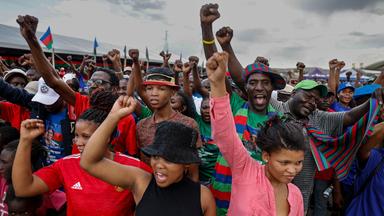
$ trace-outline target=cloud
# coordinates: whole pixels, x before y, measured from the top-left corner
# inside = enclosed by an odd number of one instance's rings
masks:
[[[121,11],[125,14],[128,14],[134,17],[146,16],[152,20],[163,21],[167,20],[166,19],[165,17],[162,13],[166,5],[166,1],[156,0],[107,0],[108,2],[113,4],[114,5],[114,9]]]
[[[368,34],[361,32],[355,31],[348,34],[353,37],[351,38],[354,39],[355,46],[359,48],[379,48],[384,47],[384,34]]]
[[[253,29],[249,29],[241,30],[237,33],[236,37],[239,41],[246,42],[265,42],[265,40],[268,35],[266,29],[254,28]]]
[[[351,10],[355,11],[362,10],[371,10],[375,11],[380,14],[381,13],[383,13],[383,10],[377,10],[377,6],[383,1],[381,0],[292,0],[295,5],[302,9],[322,14],[330,14],[337,11],[342,11]]]

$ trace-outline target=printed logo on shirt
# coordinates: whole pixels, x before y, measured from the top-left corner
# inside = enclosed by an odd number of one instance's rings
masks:
[[[80,182],[78,182],[74,184],[71,188],[75,190],[83,190],[81,185]]]

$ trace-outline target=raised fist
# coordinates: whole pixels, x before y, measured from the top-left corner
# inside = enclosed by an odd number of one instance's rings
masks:
[[[214,22],[214,21],[220,17],[220,13],[218,11],[218,4],[206,4],[202,6],[200,10],[200,17],[201,23],[210,24]]]
[[[19,24],[20,28],[20,32],[22,36],[26,39],[30,39],[35,37],[35,35],[38,23],[38,19],[36,17],[28,15],[23,16],[19,15],[16,21]]]
[[[227,44],[229,44],[231,42],[233,35],[233,30],[229,27],[223,27],[217,31],[216,34],[216,38],[220,45]]]
[[[139,50],[137,49],[129,49],[128,53],[133,62],[138,63],[139,61]]]
[[[305,64],[301,62],[297,62],[296,66],[298,70],[303,70],[305,68]]]

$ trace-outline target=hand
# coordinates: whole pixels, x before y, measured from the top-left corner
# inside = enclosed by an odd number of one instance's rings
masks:
[[[304,70],[305,66],[305,64],[301,62],[297,62],[296,66],[298,70]]]
[[[113,106],[110,112],[111,115],[115,115],[120,119],[134,112],[136,106],[136,102],[134,98],[133,97],[125,96],[120,96],[116,101]]]
[[[70,55],[67,56],[67,61],[71,62],[72,60],[72,56]]]
[[[200,19],[201,23],[207,24],[211,24],[217,19],[220,17],[220,12],[219,14],[218,9],[219,5],[217,4],[206,4],[202,6],[200,10]]]
[[[229,44],[230,44],[231,41],[233,36],[233,30],[229,27],[223,27],[217,31],[216,34],[216,38],[220,45]]]
[[[111,50],[113,51],[109,51],[107,55],[109,60],[112,62],[120,62],[120,51],[116,49]]]
[[[19,15],[16,21],[19,24],[20,28],[20,32],[22,36],[26,39],[32,39],[36,37],[35,35],[38,23],[38,18],[28,15],[23,16]]]
[[[345,62],[343,61],[339,61],[336,68],[338,71],[342,71],[340,70],[345,66]]]
[[[24,120],[21,124],[20,131],[20,139],[31,141],[33,140],[44,133],[45,129],[43,121],[39,119],[26,119],[28,120]]]
[[[255,61],[255,63],[261,63],[265,65],[269,66],[269,60],[268,59],[261,56],[258,56]]]
[[[139,63],[139,50],[137,49],[129,49],[128,53],[130,57],[134,63]]]
[[[91,56],[85,55],[83,57],[83,63],[87,65],[93,60]]]
[[[189,77],[190,71],[191,73],[192,68],[194,68],[195,63],[193,62],[188,62],[184,63],[183,67],[182,65],[183,76]]]
[[[376,89],[374,93],[373,91],[372,97],[377,99],[378,103],[381,105],[383,104],[384,100],[384,88],[378,88],[380,89]]]
[[[108,57],[105,53],[103,56],[102,54],[102,60],[103,62],[107,62],[108,61]]]
[[[171,53],[166,53],[163,51],[161,51],[159,55],[162,57],[163,57],[163,61],[164,61],[168,62],[171,56]]]
[[[191,56],[188,58],[189,62],[193,62],[195,65],[196,66],[197,66],[199,62],[199,58],[196,56]]]
[[[34,64],[32,56],[32,54],[25,54],[18,59],[18,63],[22,66],[28,66],[32,67]]]
[[[182,72],[183,70],[183,65],[182,61],[178,59],[179,60],[176,60],[173,67],[173,71],[177,73]]]
[[[224,52],[218,53],[220,52],[215,52],[214,55],[209,58],[206,64],[206,67],[208,78],[211,83],[215,83],[224,82],[226,72],[227,68],[228,58],[228,53]]]
[[[357,81],[361,81],[360,80],[363,74],[362,71],[358,70],[357,69],[356,77]]]
[[[329,67],[330,71],[333,71],[337,68],[338,64],[338,60],[337,59],[333,59],[329,61]]]

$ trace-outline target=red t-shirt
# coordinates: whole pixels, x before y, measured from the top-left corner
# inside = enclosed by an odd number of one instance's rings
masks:
[[[30,111],[27,109],[18,105],[8,102],[0,102],[0,118],[6,121],[11,123],[11,126],[20,130],[20,126],[22,121],[30,118]]]
[[[118,152],[126,152],[130,155],[136,155],[138,150],[136,144],[136,124],[133,115],[128,115],[119,121],[117,128],[117,134],[116,138],[110,143],[114,146],[114,150]],[[74,113],[76,118],[80,116],[84,111],[90,107],[89,102],[89,97],[81,94],[77,92],[76,95],[76,100],[74,108]],[[74,154],[79,152],[76,146],[77,145],[73,145],[72,152]]]
[[[61,159],[52,164],[37,171],[34,174],[43,180],[48,186],[50,191],[53,191],[61,187],[63,187],[67,197],[67,216],[74,215],[90,216],[99,215],[107,216],[124,215],[133,215],[135,203],[131,192],[119,187],[111,185],[88,174],[80,166],[80,154],[74,154]],[[124,155],[120,153],[116,153],[114,159],[115,162],[122,164],[141,168],[146,171],[151,172],[151,168],[137,159]]]
[[[324,170],[320,172],[321,171],[316,170],[315,179],[320,180],[327,181],[331,181],[334,177],[335,173],[334,168],[331,168]]]

